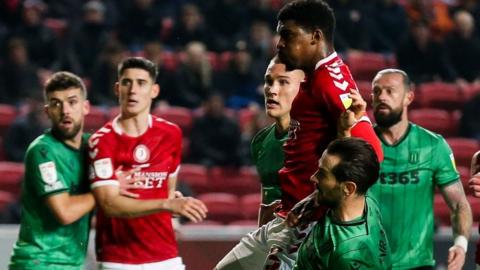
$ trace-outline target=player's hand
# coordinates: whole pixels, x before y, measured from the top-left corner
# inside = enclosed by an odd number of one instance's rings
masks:
[[[350,107],[344,112],[340,116],[338,123],[338,137],[350,137],[350,130],[360,119],[362,117],[366,114],[366,110],[367,104],[360,94],[358,90],[354,89],[351,89],[350,94],[350,98],[352,99],[352,103]]]
[[[355,89],[351,89],[350,94],[350,98],[352,99],[352,103],[350,107],[348,109],[354,113],[356,120],[358,120],[363,116],[366,114],[367,103],[366,102],[361,95],[359,91]]]
[[[466,253],[464,249],[460,246],[454,245],[449,249],[448,258],[448,264],[447,269],[450,270],[461,270],[465,262]]]
[[[259,226],[261,226],[267,223],[273,219],[275,210],[281,205],[281,200],[275,200],[275,201],[269,204],[260,204],[259,221],[258,219]]]
[[[480,198],[480,173],[476,173],[468,182],[468,185],[469,187],[472,191],[474,196],[478,198]]]
[[[167,209],[171,211],[174,215],[175,214],[183,216],[196,223],[201,221],[206,218],[206,214],[208,210],[204,203],[197,199],[190,197],[182,197],[180,198],[175,198],[167,200]]]
[[[144,180],[144,177],[140,176],[139,175],[135,176],[140,170],[140,168],[135,168],[128,171],[123,171],[123,166],[119,166],[115,171],[115,174],[117,179],[119,183],[119,189],[120,195],[133,198],[138,198],[140,194],[133,193],[127,190],[134,188],[138,188],[139,187],[135,186],[135,182]]]
[[[319,206],[316,200],[317,195],[319,190],[315,190],[315,191],[301,201],[296,204],[290,211],[287,215],[285,222],[287,226],[291,227],[295,227],[299,226],[304,225],[313,221],[312,218],[315,212]]]

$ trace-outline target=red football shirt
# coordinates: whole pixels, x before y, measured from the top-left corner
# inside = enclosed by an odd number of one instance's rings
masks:
[[[358,89],[348,68],[335,52],[317,63],[315,71],[301,84],[300,89],[292,104],[291,117],[291,122],[288,139],[284,146],[285,156],[284,166],[280,171],[280,183],[282,191],[282,210],[279,214],[284,215],[298,202],[314,191],[314,185],[309,180],[311,176],[318,168],[318,161],[323,151],[337,136],[337,122],[340,116],[351,104],[349,94],[351,89]],[[363,120],[369,121],[368,117],[364,117]]]
[[[117,118],[107,124],[92,135],[89,142],[90,172],[91,188],[107,185],[119,185],[114,172],[121,165],[124,171],[136,167],[142,168],[139,173],[144,176],[145,180],[138,184],[139,188],[130,191],[141,195],[137,200],[156,199],[164,199],[168,197],[168,178],[177,175],[181,156],[181,148],[182,134],[178,126],[160,118],[149,116],[149,126],[145,133],[137,137],[131,137],[123,133],[117,124]],[[113,218],[105,216],[102,210],[97,208],[96,241],[97,260],[104,262],[111,262],[131,264],[137,264],[157,262],[172,258],[177,257],[177,245],[172,225],[172,218],[169,212],[161,212],[141,217],[131,218]]]

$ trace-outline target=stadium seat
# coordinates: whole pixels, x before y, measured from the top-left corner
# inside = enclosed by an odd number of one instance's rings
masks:
[[[182,225],[182,227],[188,226],[187,227],[193,226],[192,227],[210,226],[221,226],[223,225],[222,222],[215,221],[211,220],[204,220],[201,222],[195,223],[190,221]]]
[[[463,101],[460,91],[456,84],[447,83],[441,82],[432,82],[430,83],[425,83],[421,84],[418,88],[417,100],[418,100],[421,107],[427,107],[443,109],[448,110],[452,110],[460,107]]]
[[[461,181],[465,192],[467,194],[471,194],[471,193],[468,187],[468,182],[470,178],[470,169],[469,167],[461,166],[457,166],[457,171],[459,172]]]
[[[219,55],[215,52],[208,52],[207,54],[209,62],[213,71],[218,71],[220,68],[220,59]]]
[[[409,112],[409,120],[412,122],[429,130],[440,134],[446,137],[451,137],[456,135],[457,131],[452,123],[452,119],[451,115],[448,111],[437,109],[424,108],[420,109],[414,109]]]
[[[448,138],[447,143],[449,144],[453,151],[456,163],[459,166],[464,166],[469,168],[471,164],[471,160],[474,153],[479,150],[479,144],[477,140],[464,138]]]
[[[356,80],[357,87],[362,97],[367,103],[367,109],[373,108],[372,107],[372,84],[370,81],[366,81],[358,80],[357,82]]]
[[[243,195],[240,199],[240,203],[244,218],[247,220],[256,220],[258,219],[258,215],[259,209],[261,202],[261,194],[259,193],[255,193],[251,194]]]
[[[207,192],[210,190],[209,185],[207,168],[201,165],[193,164],[182,164],[179,171],[178,180],[184,182],[189,185],[189,187],[193,190],[195,194],[199,194]]]
[[[161,106],[163,107],[158,107],[154,108],[152,114],[174,123],[178,125],[182,130],[184,136],[188,136],[191,129],[193,120],[192,113],[189,109],[181,107],[171,106],[173,107],[167,107]]]
[[[174,52],[168,51],[163,51],[161,56],[163,67],[168,71],[174,71],[177,69],[179,62],[177,56]]]
[[[258,192],[260,189],[259,179],[255,169],[252,167],[232,168],[226,167],[212,167],[209,171],[210,178],[211,182],[211,188],[215,188],[211,191],[220,192],[227,192],[241,196],[246,194]]]
[[[239,220],[233,221],[228,224],[230,226],[241,226],[250,227],[254,227],[258,226],[258,221],[256,219],[252,219],[250,220]]]
[[[6,155],[4,145],[4,140],[1,136],[0,138],[0,161],[5,161],[6,159]]]
[[[0,191],[0,214],[5,210],[8,205],[16,201],[17,199],[17,197],[13,194],[9,192],[5,191]]]
[[[4,161],[0,163],[0,190],[9,192],[15,196],[20,196],[21,184],[24,173],[24,167],[23,163],[11,162]]]
[[[190,152],[190,142],[191,142],[189,137],[185,137],[185,135],[182,139],[182,160],[188,160]]]
[[[227,224],[235,220],[239,220],[243,218],[242,214],[242,210],[237,196],[227,193],[205,193],[197,196],[198,199],[205,203],[208,209],[208,213],[207,220],[211,220],[221,222],[224,224]]]
[[[3,137],[6,133],[8,129],[17,116],[17,110],[15,106],[6,104],[0,104],[0,136],[2,136]]]
[[[478,198],[471,196],[467,196],[467,200],[468,200],[471,207],[472,213],[473,221],[479,221],[480,219],[480,198]]]
[[[108,121],[106,112],[103,108],[96,106],[91,106],[90,109],[89,113],[85,118],[85,124],[84,128],[85,132],[89,132],[92,133],[96,131],[104,125]]]
[[[229,66],[234,54],[233,53],[229,51],[224,51],[226,52],[222,52],[219,57],[219,62],[218,71],[222,71],[226,70]]]
[[[120,114],[120,107],[118,106],[113,106],[115,107],[111,107],[108,111],[108,116],[107,114],[108,121],[110,121],[114,119],[114,118]]]
[[[450,210],[448,206],[444,200],[442,195],[440,194],[435,194],[434,199],[434,211],[435,219],[440,226],[451,226],[450,215]]]
[[[249,127],[254,124],[258,110],[256,110],[246,107],[248,108],[243,108],[238,110],[237,113],[237,118],[239,126],[242,131],[248,130]]]
[[[376,74],[379,70],[384,69],[388,67],[386,59],[383,54],[366,52],[359,53],[355,52],[347,55],[347,62],[354,79],[357,80],[362,80],[371,81]]]
[[[474,96],[479,95],[480,95],[480,85],[476,84],[467,84],[469,85],[462,86],[460,87],[460,91],[463,102],[466,102],[473,98]]]

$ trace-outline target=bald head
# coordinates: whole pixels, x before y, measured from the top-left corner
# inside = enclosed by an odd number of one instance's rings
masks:
[[[473,16],[468,12],[464,10],[460,10],[454,14],[454,20],[456,31],[462,35],[464,37],[470,37],[472,34],[474,30],[474,26],[475,24]]]

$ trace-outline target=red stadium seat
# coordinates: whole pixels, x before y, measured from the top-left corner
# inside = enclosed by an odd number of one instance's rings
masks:
[[[190,142],[191,142],[189,137],[185,137],[185,135],[182,140],[182,159],[184,160],[188,160],[190,152]]]
[[[228,67],[229,66],[234,54],[233,53],[229,51],[224,51],[226,52],[222,52],[219,57],[219,63],[218,70],[221,71],[226,70]]]
[[[176,106],[169,107],[165,107],[157,107],[154,109],[152,114],[174,123],[178,125],[182,130],[184,136],[188,136],[191,129],[192,125],[193,118],[192,113],[189,109],[181,107],[174,107]]]
[[[239,126],[242,131],[248,130],[249,127],[254,124],[254,122],[258,113],[258,110],[253,109],[249,108],[243,108],[237,111],[237,117]]]
[[[245,219],[250,220],[256,220],[258,219],[258,215],[259,209],[261,202],[261,194],[259,193],[252,193],[254,194],[249,194],[245,195],[240,198],[240,203],[244,217]]]
[[[437,109],[414,109],[409,112],[409,117],[410,121],[423,127],[429,130],[440,134],[447,137],[455,136],[457,132],[453,124],[451,115],[448,111]]]
[[[364,100],[367,102],[367,109],[373,108],[372,107],[372,84],[370,81],[366,81],[358,80],[356,83],[359,91]]]
[[[457,166],[457,171],[459,172],[463,187],[466,194],[471,194],[471,193],[468,186],[468,182],[470,178],[470,169],[469,167],[461,166]]]
[[[434,211],[435,219],[439,224],[441,226],[449,226],[451,225],[450,216],[450,210],[448,206],[444,200],[442,195],[440,194],[435,194],[434,199]]]
[[[87,132],[93,133],[103,126],[108,121],[106,112],[103,108],[96,106],[92,106],[91,105],[89,114],[85,117],[85,125],[84,130]]]
[[[480,198],[478,198],[471,196],[467,196],[467,200],[469,201],[471,207],[473,219],[474,223],[476,221],[477,223],[480,219]]]
[[[480,85],[476,84],[467,84],[469,85],[461,86],[460,88],[460,92],[464,103],[465,102],[466,102],[473,98],[474,96],[479,95],[480,95]]]
[[[351,53],[347,55],[347,62],[354,79],[357,80],[365,80],[370,81],[373,79],[377,72],[388,67],[388,65],[385,56],[382,54],[366,52],[361,53]]]
[[[187,183],[192,190],[197,194],[205,193],[205,192],[209,191],[209,182],[207,168],[201,165],[193,164],[182,164],[179,171],[178,180]]]
[[[11,162],[4,161],[0,163],[0,190],[9,192],[16,196],[20,196],[21,183],[23,178],[24,172],[24,167],[23,163]]]
[[[218,54],[214,52],[209,52],[207,53],[209,62],[211,66],[212,70],[217,71],[220,69],[220,58]]]
[[[452,110],[460,107],[463,101],[460,91],[456,84],[453,84],[441,82],[432,82],[430,83],[425,83],[421,84],[418,88],[418,96],[417,98],[421,107],[427,107],[444,109],[448,110]]]
[[[6,155],[4,145],[4,141],[2,137],[0,137],[0,161],[5,161],[6,159]]]
[[[17,116],[17,111],[16,107],[11,105],[5,104],[0,104],[0,136],[4,136],[6,133],[8,129]]]
[[[474,153],[479,150],[479,144],[477,140],[464,138],[447,138],[447,142],[451,147],[454,154],[455,159],[458,166],[464,166],[469,168],[471,164],[471,160]]]
[[[168,71],[174,71],[177,69],[179,61],[178,56],[173,52],[167,51],[163,51],[161,56],[163,67]]]
[[[258,221],[256,219],[252,219],[250,220],[238,220],[230,222],[228,225],[233,226],[241,226],[250,227],[254,227],[258,226]]]
[[[115,117],[119,115],[121,111],[119,106],[114,106],[116,107],[111,107],[108,112],[107,119],[108,117],[108,121],[110,121],[114,119]]]
[[[4,191],[0,191],[0,213],[1,213],[5,210],[8,205],[16,201],[17,199],[17,197],[13,194],[9,192]]]
[[[206,227],[211,226],[215,227],[216,226],[221,226],[223,225],[222,222],[215,221],[209,220],[204,220],[201,222],[196,223],[192,222],[188,222],[182,225],[182,227],[188,226],[188,227],[192,226],[193,227],[199,227],[204,226]]]
[[[205,203],[208,209],[207,220],[211,220],[221,222],[227,224],[233,221],[242,219],[242,210],[237,196],[227,193],[205,193],[197,196],[198,199]]]
[[[240,196],[246,194],[258,192],[260,189],[260,185],[258,176],[255,169],[252,167],[243,167],[239,169],[235,168],[221,167],[212,167],[210,170],[210,174],[211,186],[215,192],[227,192],[235,194]]]

